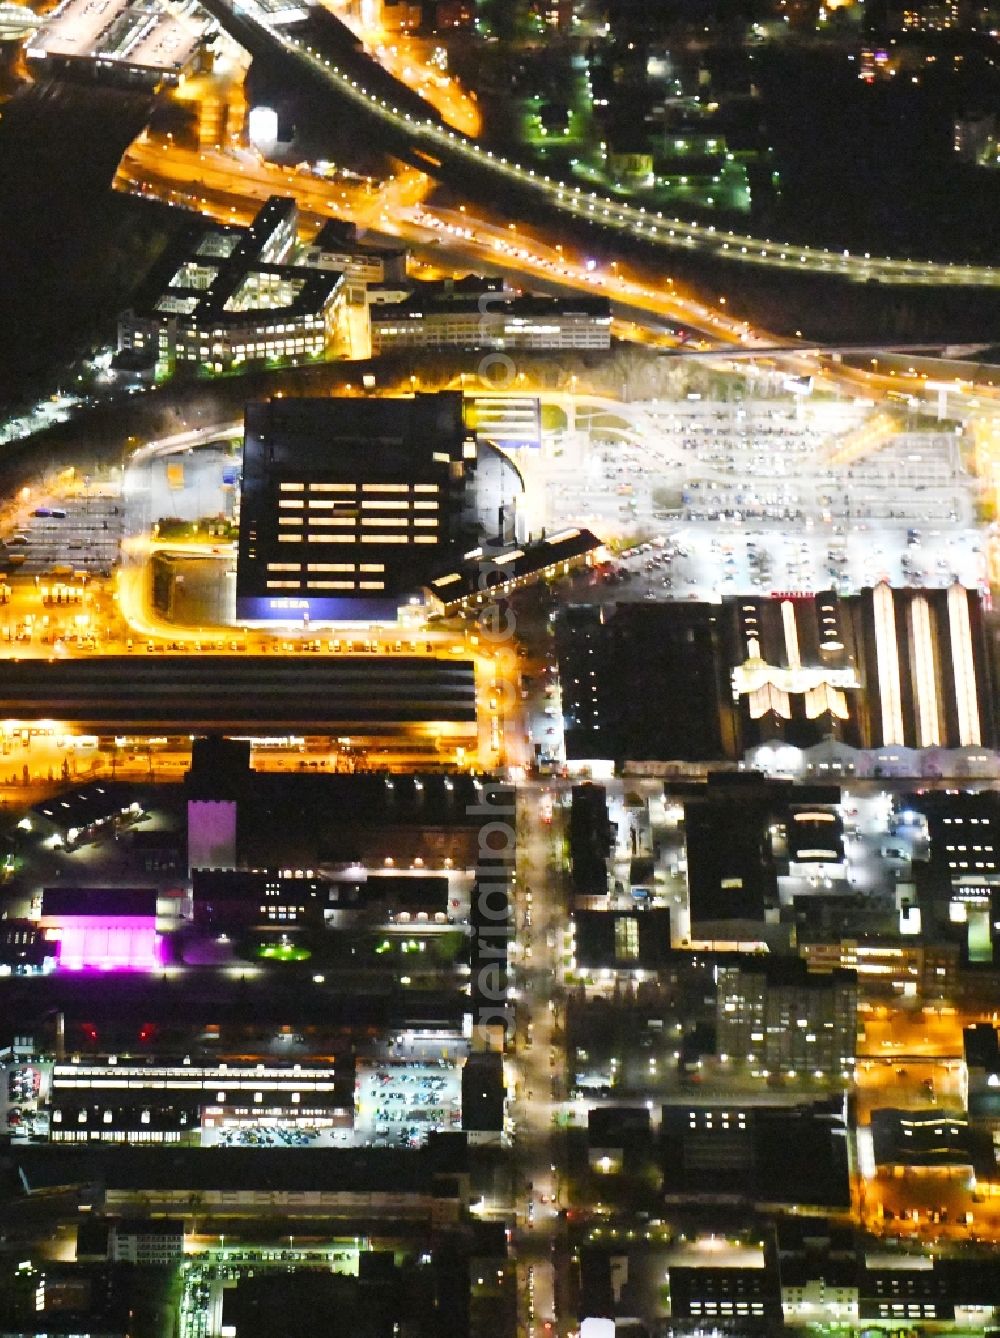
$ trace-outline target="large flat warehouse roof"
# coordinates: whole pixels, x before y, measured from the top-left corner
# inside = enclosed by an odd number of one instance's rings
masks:
[[[173,656],[150,659],[134,656],[55,661],[27,660],[5,662],[0,673],[0,719],[53,720],[96,730],[152,728],[195,732],[220,728],[254,730],[263,726],[322,732],[333,728],[393,726],[429,722],[475,722],[476,714],[474,662],[445,660],[413,657],[332,659],[297,656],[242,657],[221,655]]]
[[[110,65],[177,72],[187,64],[211,23],[208,17],[188,0],[181,6],[170,9],[154,0],[66,0],[46,18],[26,53],[32,58],[53,57],[65,59],[105,62]]]

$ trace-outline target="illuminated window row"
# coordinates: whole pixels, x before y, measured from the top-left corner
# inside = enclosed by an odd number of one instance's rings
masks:
[[[230,1081],[241,1076],[252,1077],[258,1086],[269,1078],[282,1079],[288,1075],[287,1068],[262,1064],[253,1065],[231,1065],[224,1061],[217,1064],[205,1065],[134,1065],[110,1063],[101,1065],[73,1064],[55,1065],[53,1071],[53,1086],[85,1088],[105,1085],[88,1081],[94,1079],[110,1079],[119,1084],[121,1079],[141,1079],[139,1086],[161,1085],[164,1080],[171,1087],[175,1078],[188,1085],[192,1079],[207,1079],[213,1082]],[[321,1080],[330,1074],[330,1066],[317,1066],[305,1068],[295,1064],[294,1069],[296,1081],[307,1078]]]
[[[366,572],[385,572],[384,564],[378,563],[364,563],[360,564],[350,563],[311,563],[306,566],[306,570],[311,573],[317,572],[348,573],[357,571]]]

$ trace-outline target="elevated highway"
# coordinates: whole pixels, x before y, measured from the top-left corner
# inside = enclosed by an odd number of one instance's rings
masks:
[[[378,143],[386,150],[473,198],[491,203],[502,200],[507,211],[526,210],[560,217],[564,223],[593,225],[652,251],[700,252],[722,260],[807,274],[835,276],[854,282],[893,285],[1000,287],[1000,270],[989,266],[882,257],[763,239],[663,215],[557,180],[512,160],[447,127],[432,109],[409,90],[360,50],[354,34],[325,10],[306,8],[304,23],[277,22],[252,0],[205,0],[206,7],[239,43],[256,55],[286,63],[292,81],[335,96],[378,125]],[[319,31],[313,24],[317,13],[323,16]]]
[[[792,355],[811,357],[832,356],[873,356],[914,354],[948,358],[972,357],[985,349],[987,345],[956,345],[948,343],[844,344],[808,344],[798,341],[767,345],[755,344],[744,347],[726,345],[707,349],[681,347],[662,350],[664,356],[703,359],[749,360]]]

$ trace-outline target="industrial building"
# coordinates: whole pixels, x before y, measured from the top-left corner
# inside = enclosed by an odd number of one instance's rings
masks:
[[[837,810],[840,787],[815,784],[798,785],[752,772],[709,771],[706,781],[667,781],[664,793],[682,805],[690,922],[690,941],[704,946],[761,943],[787,947],[787,927],[778,924],[780,906],[779,877],[794,869],[812,865],[835,866],[843,859],[842,821]]]
[[[980,596],[955,583],[947,589],[893,589],[885,582],[845,599],[826,591],[803,599],[738,598],[726,602],[733,692],[738,696],[743,738],[751,743],[778,737],[804,745],[831,731],[860,747],[967,748],[990,746],[994,731]]]
[[[209,14],[194,0],[65,0],[46,19],[25,50],[29,63],[42,73],[88,74],[95,79],[153,90],[176,85],[191,66],[203,42],[216,28]]]
[[[701,1103],[674,1101],[662,1106],[660,1150],[665,1198],[685,1203],[748,1202],[764,1205],[793,1204],[800,1210],[849,1207],[850,1201],[846,1119],[843,1100],[812,1101],[796,1105],[741,1104],[738,1099],[727,1102]]]
[[[796,597],[729,596],[720,604],[627,604],[604,610],[569,606],[558,622],[557,635],[567,754],[572,759],[655,760],[672,761],[739,760],[750,750],[774,743],[808,749],[830,739],[854,749],[879,750],[875,765],[889,772],[904,749],[952,749],[970,758],[993,746],[996,738],[991,680],[980,594],[955,583],[946,589],[894,589],[882,583],[845,598],[830,591]],[[683,710],[663,710],[663,701],[683,703]]]
[[[470,753],[477,745],[475,662],[465,657],[401,654],[390,657],[281,655],[241,657],[218,655],[167,657],[102,656],[100,660],[63,659],[11,662],[0,701],[7,718],[60,720],[89,730],[122,729],[138,735],[161,735],[189,743],[191,734],[215,730],[268,735],[278,731],[324,737],[346,737],[356,749],[398,750],[418,757],[422,752],[439,764],[459,748]],[[69,841],[85,829],[83,818],[66,827]],[[58,806],[49,803],[57,823],[61,817]]]
[[[79,971],[89,969],[150,971],[160,964],[162,952],[161,930],[175,925],[179,902],[177,896],[159,895],[155,888],[90,887],[56,887],[43,890],[39,925],[54,948],[59,967],[64,970]]]
[[[97,1145],[62,1149],[57,1157],[49,1147],[22,1147],[17,1150],[17,1170],[30,1191],[81,1184],[90,1187],[92,1199],[111,1213],[129,1214],[141,1207],[153,1213],[184,1214],[196,1197],[204,1216],[275,1212],[290,1218],[331,1217],[365,1222],[455,1220],[469,1201],[466,1140],[460,1134],[437,1134],[420,1150],[382,1149],[329,1149],[320,1157],[310,1148],[213,1148]]]
[[[555,623],[567,758],[572,760],[643,759],[706,761],[736,755],[739,747],[719,636],[719,608],[713,604],[627,604],[616,605],[612,611],[591,605],[568,605]]]

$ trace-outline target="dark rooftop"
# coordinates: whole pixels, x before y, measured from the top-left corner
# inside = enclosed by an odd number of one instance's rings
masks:
[[[724,1103],[672,1102],[662,1107],[661,1152],[665,1194],[686,1199],[748,1200],[759,1203],[782,1203],[827,1208],[846,1208],[850,1202],[846,1125],[833,1103],[813,1102],[791,1107],[742,1104],[738,1098]]]
[[[73,887],[62,886],[43,889],[41,913],[43,917],[69,917],[76,916],[99,917],[152,917],[156,915],[157,890],[149,888],[129,888]]]
[[[978,1023],[964,1029],[963,1034],[964,1051],[966,1063],[969,1067],[982,1068],[988,1073],[1000,1073],[1000,1032],[990,1023]]]
[[[408,281],[412,291],[404,301],[378,305],[372,308],[372,321],[394,320],[457,312],[482,313],[487,332],[491,320],[501,321],[511,316],[529,317],[577,314],[611,322],[611,307],[608,298],[597,296],[581,296],[569,293],[557,297],[519,294],[503,287],[500,281],[470,275],[458,280],[428,281]],[[482,298],[487,292],[489,296],[489,309],[484,314]]]
[[[207,656],[103,657],[99,660],[7,661],[0,691],[0,715],[29,720],[53,718],[96,729],[120,728],[197,731],[215,728],[257,729],[269,725],[317,731],[355,724],[373,727],[437,720],[471,722],[476,718],[473,662],[404,656],[378,659],[288,656],[249,657]]]
[[[272,196],[264,203],[248,228],[214,227],[201,229],[178,240],[154,265],[131,304],[137,314],[159,319],[170,313],[199,324],[242,325],[265,310],[274,320],[321,312],[341,282],[341,273],[304,266],[272,263],[260,258],[275,229],[296,216],[296,207],[293,199]],[[232,304],[242,285],[250,275],[265,275],[284,280],[290,285],[291,299],[286,305],[276,306]],[[210,250],[205,244],[212,235],[236,241],[230,252]],[[198,267],[200,274],[187,283],[181,277],[187,264]],[[210,273],[210,282],[203,282],[206,272]]]
[[[422,1149],[209,1148],[144,1146],[92,1147],[29,1146],[12,1149],[11,1155],[31,1189],[74,1184],[100,1184],[111,1190],[271,1190],[290,1191],[431,1193],[435,1174],[463,1172],[467,1160],[463,1135],[432,1136]]]
[[[658,908],[633,911],[577,910],[573,916],[576,932],[576,957],[578,965],[583,969],[656,970],[664,964],[670,953],[671,939],[670,909]]]

